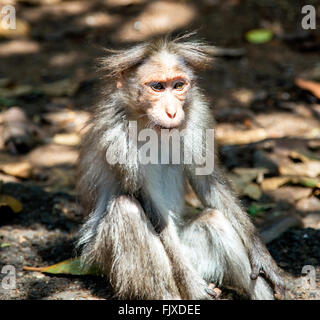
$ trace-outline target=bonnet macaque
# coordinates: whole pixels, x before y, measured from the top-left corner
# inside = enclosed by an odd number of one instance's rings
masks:
[[[205,151],[207,143],[194,143],[198,132],[213,129],[214,121],[208,103],[197,85],[196,72],[211,66],[215,48],[198,41],[191,41],[186,36],[171,40],[164,38],[140,44],[126,50],[108,51],[107,57],[103,58],[101,70],[104,80],[100,89],[102,94],[82,143],[79,165],[79,193],[83,208],[88,217],[80,232],[79,245],[84,266],[96,265],[110,279],[116,298],[127,299],[213,299],[215,295],[210,284],[232,288],[248,299],[271,299],[283,295],[283,284],[277,267],[246,213],[241,207],[215,161],[214,169],[208,172],[198,172],[197,158]],[[193,161],[188,161],[182,156],[179,163],[172,163],[173,151],[169,155],[170,163],[161,163],[163,152],[160,142],[156,147],[158,163],[146,163],[137,156],[141,142],[135,140],[131,134],[132,123],[138,134],[147,129],[152,130],[158,138],[163,130],[169,135],[174,131],[184,131],[180,153],[193,155]],[[191,213],[186,210],[184,200],[187,184],[191,186],[206,209],[200,213]],[[213,164],[213,157],[209,162]]]

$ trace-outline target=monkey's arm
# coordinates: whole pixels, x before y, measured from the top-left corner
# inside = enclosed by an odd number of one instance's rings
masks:
[[[189,181],[194,190],[205,207],[219,209],[230,222],[239,235],[248,251],[248,253],[252,268],[251,278],[256,279],[259,275],[261,271],[269,281],[270,281],[274,288],[276,298],[281,298],[284,293],[284,287],[283,282],[279,274],[279,268],[272,258],[263,241],[258,234],[248,215],[242,208],[238,200],[232,191],[231,187],[221,172],[217,169],[210,175],[195,175],[194,170],[189,168],[188,173],[189,177]]]
[[[182,298],[185,299],[199,300],[213,299],[217,296],[215,291],[210,287],[207,284],[202,278],[200,274],[196,271],[187,258],[179,239],[175,224],[171,217],[164,217],[160,212],[151,199],[150,195],[144,193],[141,197],[140,200],[148,218],[159,236],[159,238],[167,255],[171,262],[172,270]]]

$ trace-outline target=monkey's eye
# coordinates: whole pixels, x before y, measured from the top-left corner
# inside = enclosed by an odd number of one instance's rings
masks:
[[[156,91],[160,91],[164,89],[164,88],[163,84],[159,82],[156,82],[151,84],[151,88]]]
[[[178,90],[182,90],[184,87],[184,82],[180,81],[176,83],[175,82],[174,89]]]

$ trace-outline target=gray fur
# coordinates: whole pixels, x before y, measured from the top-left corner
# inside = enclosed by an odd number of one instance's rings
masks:
[[[210,177],[194,176],[194,165],[142,165],[137,161],[133,160],[126,164],[109,165],[105,157],[107,151],[120,155],[128,149],[131,142],[128,137],[128,120],[139,119],[133,111],[137,92],[134,83],[135,70],[145,61],[161,50],[165,50],[179,57],[191,75],[197,69],[206,67],[210,64],[212,47],[196,42],[189,42],[184,38],[171,41],[165,40],[142,44],[128,50],[118,51],[103,60],[103,70],[105,81],[101,89],[103,93],[89,125],[90,127],[83,140],[80,155],[78,189],[83,208],[88,217],[81,230],[78,245],[82,250],[82,257],[85,265],[96,264],[109,277],[116,296],[120,298],[141,299],[209,299],[207,292],[208,281],[220,286],[231,286],[251,299],[271,299],[273,295],[269,285],[260,276],[256,281],[250,280],[252,264],[261,264],[264,270],[271,274],[270,279],[281,283],[276,266],[260,239],[256,235],[254,227],[233,196],[228,185],[220,175],[217,168]],[[186,129],[187,137],[197,128],[212,128],[214,121],[207,102],[194,82],[185,106],[186,120],[182,129]],[[186,215],[184,208],[185,186],[190,182],[203,204],[208,208],[218,209],[218,211],[206,210],[196,218]],[[132,91],[116,90],[115,79],[125,76],[131,87]],[[184,148],[190,148],[190,138],[185,140]],[[199,145],[198,153],[202,151],[203,146]]]

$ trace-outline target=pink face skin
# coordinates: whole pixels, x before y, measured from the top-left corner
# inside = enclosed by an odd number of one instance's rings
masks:
[[[188,91],[190,88],[190,77],[183,69],[182,65],[175,56],[164,51],[138,68],[137,73],[139,81],[139,105],[143,112],[147,115],[148,119],[154,126],[162,128],[178,128],[182,123],[185,117],[184,106]]]
[[[179,76],[177,77],[158,80],[159,79],[153,80],[144,84],[148,93],[150,105],[151,105],[146,111],[149,119],[153,121],[155,125],[166,128],[174,128],[179,127],[184,119],[185,114],[184,113],[183,107],[187,92],[190,85],[188,80],[185,77]]]

